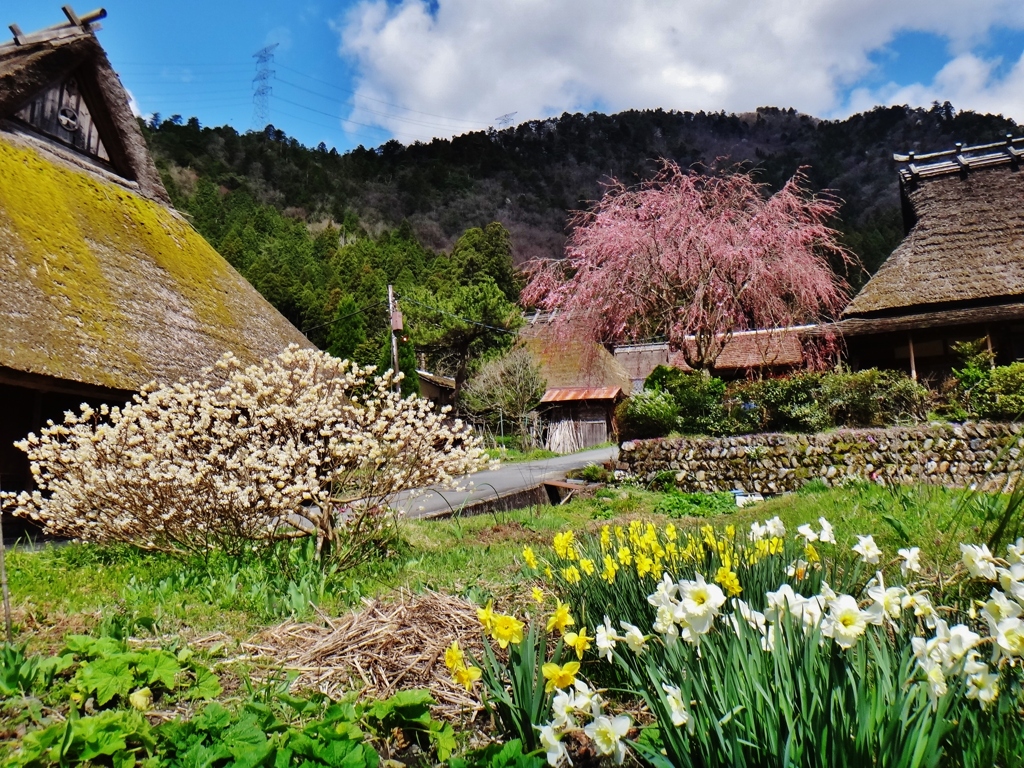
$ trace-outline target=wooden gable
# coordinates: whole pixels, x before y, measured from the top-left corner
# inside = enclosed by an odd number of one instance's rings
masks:
[[[87,98],[84,93],[77,76],[73,75],[53,85],[39,93],[15,113],[14,117],[23,124],[93,159],[109,165],[110,157],[102,139]]]

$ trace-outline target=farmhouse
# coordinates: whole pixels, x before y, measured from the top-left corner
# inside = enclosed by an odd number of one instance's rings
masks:
[[[897,155],[906,237],[844,311],[837,328],[844,337],[852,367],[902,369],[916,378],[942,376],[956,361],[950,346],[957,341],[984,339],[1000,365],[1024,358],[1024,178],[1020,167],[1024,149],[1024,139],[1007,137],[1004,142],[968,147],[958,144],[952,151],[921,155]]]
[[[26,35],[13,24],[14,40],[0,45],[0,450],[0,489],[12,490],[28,486],[27,460],[11,443],[82,402],[123,403],[149,381],[168,382],[195,375],[229,351],[248,363],[276,354],[292,342],[307,347],[310,343],[257,293],[172,207],[122,86],[94,34],[102,11],[79,18],[66,6],[67,23]]]

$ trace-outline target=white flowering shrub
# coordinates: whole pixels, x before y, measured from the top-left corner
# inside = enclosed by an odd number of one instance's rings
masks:
[[[42,523],[45,533],[98,542],[128,542],[143,548],[181,554],[221,549],[231,554],[286,538],[310,535],[343,566],[365,557],[379,535],[390,525],[389,502],[399,491],[448,482],[480,468],[487,460],[468,426],[434,410],[428,400],[394,394],[390,374],[373,378],[373,368],[363,368],[320,352],[292,347],[273,359],[247,368],[229,354],[195,381],[145,389],[123,408],[82,409],[16,444],[28,454],[38,490],[4,500],[17,513]]]

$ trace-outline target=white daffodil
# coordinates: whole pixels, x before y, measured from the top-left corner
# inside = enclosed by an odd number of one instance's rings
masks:
[[[1009,569],[1003,568],[998,568],[997,573],[1001,588],[1017,601],[1020,605],[1024,606],[1024,562],[1018,562],[1012,564]]]
[[[1009,544],[1007,546],[1007,560],[1010,564],[1024,562],[1024,537],[1019,537],[1015,543]]]
[[[686,726],[690,734],[694,734],[695,724],[688,709],[682,699],[680,689],[662,682],[662,687],[666,695],[666,704],[668,705],[671,722],[677,727]]]
[[[783,538],[786,534],[786,529],[784,524],[778,516],[775,517],[767,521],[765,525],[769,536],[775,538]]]
[[[932,604],[928,593],[924,591],[919,592],[907,595],[903,601],[903,605],[904,609],[912,608],[916,617],[921,618],[929,628],[936,628],[937,614]]]
[[[767,605],[764,614],[767,620],[774,622],[780,617],[799,610],[805,600],[803,596],[796,593],[789,584],[783,584],[774,592],[766,592]]]
[[[996,642],[1001,652],[1008,657],[1024,657],[1024,622],[1018,617],[1004,619],[997,626]]]
[[[559,689],[554,697],[552,701],[552,708],[553,720],[550,722],[552,727],[559,730],[564,730],[568,728],[576,728],[576,723],[572,716],[574,704],[573,700],[569,693],[563,690]]]
[[[961,543],[960,548],[962,555],[962,560],[970,575],[975,578],[980,578],[993,581],[997,579],[996,565],[987,545],[976,546]]]
[[[625,755],[625,744],[621,741],[627,734],[631,725],[631,719],[624,714],[611,719],[603,715],[595,719],[584,728],[584,732],[593,742],[598,753],[604,755],[612,755],[616,764],[622,765]]]
[[[671,607],[675,604],[678,593],[678,586],[668,573],[664,573],[662,579],[654,593],[648,596],[648,601],[651,605],[656,607],[667,606]]]
[[[557,768],[563,759],[571,763],[564,744],[560,741],[561,737],[561,733],[557,732],[551,724],[541,726],[535,726],[539,732],[541,746],[545,749],[547,762],[553,768]]]
[[[867,611],[871,616],[870,623],[881,626],[887,617],[891,622],[901,618],[903,607],[903,601],[908,592],[902,587],[885,587],[883,574],[879,571],[876,576],[868,586],[867,593],[872,602]]]
[[[646,638],[640,630],[634,625],[620,620],[620,626],[626,632],[621,638],[634,653],[639,654],[645,649]]]
[[[606,614],[603,625],[597,627],[595,634],[595,643],[599,656],[604,656],[608,662],[612,662],[613,658],[613,652],[615,648],[618,637],[611,625],[609,617]]]
[[[920,552],[920,547],[911,547],[909,548],[902,548],[897,551],[901,559],[900,565],[901,573],[905,578],[911,573],[921,573]]]
[[[872,535],[862,536],[858,535],[858,544],[851,549],[861,556],[861,561],[867,564],[874,565],[879,563],[882,553],[880,549],[875,542]]]
[[[984,709],[998,698],[999,691],[999,675],[988,671],[987,670],[970,675],[967,680],[968,686],[965,698],[977,699]]]
[[[797,531],[798,535],[804,538],[807,543],[813,543],[819,539],[818,535],[809,524],[805,524],[798,527]]]
[[[832,525],[823,517],[819,517],[818,521],[821,526],[822,530],[819,536],[821,542],[826,543],[835,544],[836,542]]]
[[[869,617],[865,612],[859,609],[856,599],[850,595],[843,594],[839,596],[832,604],[829,612],[822,623],[822,634],[833,639],[839,646],[845,649],[852,648],[864,633],[866,629]]]
[[[697,573],[694,581],[681,581],[679,585],[681,598],[679,608],[682,612],[690,629],[698,635],[704,634],[709,630],[714,619],[718,615],[719,610],[726,600],[725,594],[718,585],[706,582],[702,574]]]
[[[918,663],[925,675],[929,688],[929,696],[932,702],[932,706],[935,707],[938,699],[945,695],[948,689],[942,668],[928,657],[924,657],[918,661]]]
[[[1024,611],[1018,603],[1008,599],[1004,593],[994,587],[990,593],[990,599],[982,606],[981,615],[989,628],[990,634],[996,635],[998,623],[1007,618],[1015,618],[1020,616]]]
[[[949,628],[949,637],[948,642],[951,656],[954,660],[958,660],[962,657],[981,640],[981,636],[969,629],[966,625],[959,624]]]
[[[767,536],[768,532],[767,526],[765,526],[756,521],[751,524],[750,529],[749,540],[754,543],[761,541]]]

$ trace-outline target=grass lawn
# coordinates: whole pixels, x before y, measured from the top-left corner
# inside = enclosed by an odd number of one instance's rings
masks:
[[[560,530],[597,534],[602,526],[643,519],[658,523],[674,522],[677,528],[732,525],[744,533],[752,522],[779,516],[789,530],[823,516],[833,524],[840,548],[854,545],[858,534],[873,534],[891,568],[899,547],[920,545],[926,570],[951,571],[960,558],[959,541],[983,543],[998,512],[1006,507],[1006,498],[933,487],[886,488],[865,483],[834,489],[811,484],[802,491],[741,508],[697,504],[695,516],[680,513],[679,495],[626,486],[602,488],[593,498],[576,498],[562,505],[441,520],[400,520],[400,543],[383,558],[349,573],[326,572],[313,560],[311,547],[302,545],[261,558],[181,562],[165,555],[142,553],[128,546],[102,546],[76,543],[33,550],[15,549],[6,553],[17,645],[25,644],[31,654],[59,652],[68,634],[149,638],[146,642],[178,650],[195,643],[201,659],[214,666],[243,653],[244,644],[265,630],[292,619],[323,624],[359,606],[365,598],[398,599],[402,595],[438,592],[481,605],[492,599],[506,610],[524,608],[537,581],[522,565],[522,549],[528,545],[542,555]],[[67,710],[67,700],[51,701],[43,697],[44,705],[0,705],[0,762],[5,738],[16,742],[29,722],[41,724]],[[227,691],[221,699],[233,707],[257,694],[241,688],[247,674],[245,666],[218,668]],[[212,636],[219,638],[213,652],[202,642]],[[47,706],[59,714],[44,717]],[[279,692],[286,695],[287,677]]]

